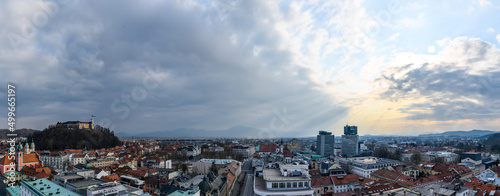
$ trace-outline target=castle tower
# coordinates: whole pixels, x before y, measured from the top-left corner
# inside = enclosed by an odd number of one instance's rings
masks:
[[[94,117],[97,117],[93,115],[91,115],[91,120],[89,128],[93,130],[94,130]]]

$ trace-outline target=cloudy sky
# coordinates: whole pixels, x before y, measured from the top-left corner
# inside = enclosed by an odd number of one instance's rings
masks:
[[[271,136],[313,136],[320,130],[332,131],[339,136],[346,123],[358,126],[360,134],[384,134],[415,135],[423,133],[478,129],[499,130],[500,118],[500,4],[488,0],[466,1],[426,1],[412,2],[404,0],[378,1],[341,0],[337,1],[247,1],[240,0],[174,1],[89,1],[77,0],[45,1],[29,0],[25,1],[2,0],[0,6],[0,82],[6,86],[9,82],[16,86],[17,128],[42,129],[57,122],[75,120],[88,121],[93,114],[97,123],[120,132],[135,133],[191,128],[221,131],[238,125],[264,130]],[[0,128],[7,128],[6,114],[0,116]],[[8,91],[5,87],[0,93],[0,100],[6,100]],[[0,110],[7,111],[7,103],[1,105]]]

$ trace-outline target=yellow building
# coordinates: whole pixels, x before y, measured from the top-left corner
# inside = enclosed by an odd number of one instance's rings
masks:
[[[61,126],[70,129],[94,129],[94,126],[93,119],[89,122],[72,121],[62,122],[58,122],[56,126]]]
[[[90,164],[95,167],[103,167],[110,166],[115,160],[112,158],[103,158],[101,159],[93,160],[89,161]]]

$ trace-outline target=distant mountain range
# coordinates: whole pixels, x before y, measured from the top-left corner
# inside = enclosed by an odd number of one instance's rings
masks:
[[[180,137],[197,137],[201,138],[206,137],[204,138],[225,137],[246,137],[253,138],[258,137],[259,133],[260,133],[260,129],[250,127],[240,126],[236,126],[225,130],[211,130],[199,129],[181,128],[169,131],[161,131],[151,132],[136,134],[132,134],[120,132],[114,133],[118,137],[175,137],[179,138]]]
[[[11,132],[7,129],[0,129],[0,139],[7,139],[7,134],[13,133],[17,134],[18,137],[28,137],[32,136],[34,132],[39,131],[39,130],[30,129],[24,128],[20,129],[16,129],[15,132]]]
[[[450,131],[441,133],[431,134],[422,134],[418,136],[421,137],[449,137],[453,136],[472,137],[479,137],[496,133],[500,133],[498,131],[482,130],[472,130],[470,131]]]
[[[260,129],[251,127],[241,126],[235,126],[228,129],[222,130],[209,130],[203,129],[181,128],[173,130],[167,131],[157,131],[153,132],[141,133],[134,134],[121,132],[115,132],[116,137],[139,137],[178,138],[213,138],[222,137],[247,138],[268,137],[271,135],[262,134]],[[429,134],[422,134],[417,137],[450,137],[454,136],[469,137],[479,137],[488,135],[500,132],[496,131],[484,130],[472,130],[470,131],[450,131],[441,133]],[[411,136],[379,135],[364,135],[363,138],[366,137],[413,137]],[[287,133],[285,137],[291,137],[301,135],[304,133],[297,133]],[[272,135],[272,137],[282,137],[282,135]]]

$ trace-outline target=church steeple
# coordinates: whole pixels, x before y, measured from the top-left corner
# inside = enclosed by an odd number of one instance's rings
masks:
[[[30,153],[30,149],[27,139],[24,147],[24,152],[25,154],[29,154]]]
[[[31,152],[36,152],[35,149],[35,144],[33,138],[32,140],[31,147],[30,148]]]

